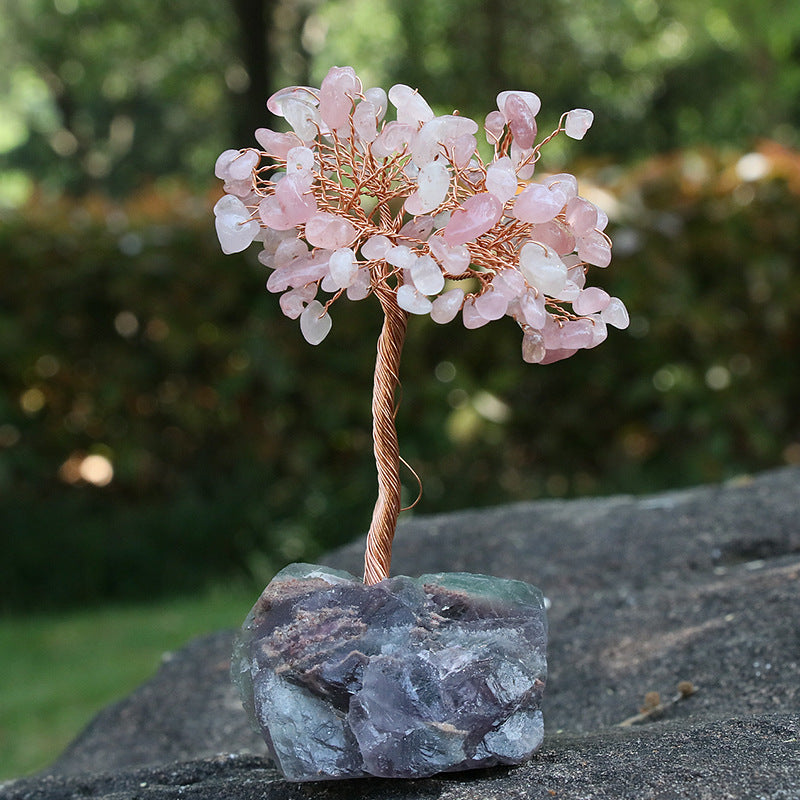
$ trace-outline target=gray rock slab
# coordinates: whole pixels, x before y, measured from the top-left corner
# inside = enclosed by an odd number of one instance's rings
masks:
[[[393,573],[411,575],[441,570],[476,572],[523,580],[540,587],[550,601],[549,679],[543,707],[546,726],[545,743],[530,764],[418,781],[362,781],[297,786],[283,782],[261,757],[265,747],[249,729],[226,675],[232,632],[221,632],[201,639],[172,655],[150,681],[124,700],[102,712],[46,773],[0,786],[2,799],[79,797],[118,798],[181,797],[280,798],[358,794],[379,798],[693,798],[800,798],[800,468],[787,468],[726,484],[647,496],[540,502],[411,519],[397,531]],[[649,691],[670,699],[679,681],[692,681],[698,691],[641,724],[621,729],[618,723],[635,714]],[[324,564],[358,573],[362,560],[361,542],[330,554]]]
[[[265,760],[253,756],[231,755],[140,769],[75,776],[54,775],[18,781],[0,789],[3,800],[73,800],[88,797],[110,800],[294,800],[353,800],[354,796],[382,800],[596,800],[732,800],[796,800],[800,795],[800,728],[796,714],[755,715],[745,719],[686,724],[668,722],[641,730],[618,729],[583,735],[555,734],[547,740],[533,761],[521,766],[438,776],[421,780],[362,779],[310,784],[288,784]]]

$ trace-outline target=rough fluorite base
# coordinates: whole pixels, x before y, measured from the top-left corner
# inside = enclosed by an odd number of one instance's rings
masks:
[[[273,757],[288,780],[301,781],[366,776],[419,778],[441,772],[519,763],[529,758],[543,740],[543,722],[540,707],[546,674],[546,621],[542,595],[537,589],[522,582],[461,573],[425,575],[415,579],[399,575],[368,587],[349,573],[306,564],[291,564],[270,582],[246,619],[234,651],[232,673],[247,711],[262,733]]]

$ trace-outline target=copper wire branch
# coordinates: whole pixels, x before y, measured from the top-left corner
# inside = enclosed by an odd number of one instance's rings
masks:
[[[378,495],[367,538],[365,559],[364,582],[370,586],[389,576],[392,543],[401,506],[400,462],[398,438],[395,423],[396,402],[395,395],[399,382],[400,359],[407,327],[408,313],[398,307],[395,291],[385,284],[385,277],[381,276],[380,282],[375,291],[384,312],[384,322],[378,342],[374,377],[372,406],[374,450],[378,476]],[[390,270],[389,264],[382,264],[384,271]]]

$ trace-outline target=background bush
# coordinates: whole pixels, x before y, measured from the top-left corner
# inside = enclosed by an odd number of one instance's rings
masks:
[[[363,534],[376,492],[370,433],[371,372],[380,317],[377,303],[336,303],[332,337],[317,348],[309,347],[263,287],[265,272],[252,253],[222,257],[208,216],[212,198],[152,188],[121,203],[89,195],[80,201],[40,198],[5,219],[0,235],[0,377],[0,507],[5,533],[0,572],[6,609],[142,596],[197,587],[213,576],[269,573],[289,560],[312,559],[322,550]],[[583,164],[582,188],[612,211],[615,257],[611,269],[596,281],[625,299],[633,315],[629,332],[613,332],[602,348],[544,368],[521,363],[519,328],[508,319],[476,331],[412,319],[402,367],[403,397],[398,423],[402,451],[424,480],[425,493],[418,510],[423,513],[546,496],[644,491],[727,478],[777,464],[800,462],[800,376],[796,365],[800,334],[800,202],[800,154],[765,141],[753,154],[690,149],[652,158],[628,169]],[[101,453],[114,465],[113,482],[93,487],[76,473],[83,456]],[[416,483],[407,476],[408,499],[415,497]]]
[[[403,361],[403,401],[398,421],[403,454],[424,478],[423,513],[539,497],[646,491],[716,480],[800,460],[797,363],[800,104],[800,4],[761,1],[545,0],[190,0],[32,0],[4,4],[0,30],[0,610],[17,611],[179,592],[235,575],[265,579],[284,562],[315,555],[365,532],[376,490],[370,431],[371,376],[380,317],[376,302],[336,304],[332,337],[318,348],[309,347],[263,287],[265,276],[253,253],[224,258],[214,237],[210,209],[221,188],[208,182],[220,151],[251,144],[253,128],[271,123],[263,99],[284,84],[317,84],[331,64],[352,64],[370,85],[417,85],[439,113],[485,114],[498,91],[513,87],[535,90],[543,100],[540,128],[547,129],[563,110],[584,105],[597,113],[592,133],[580,145],[555,141],[544,169],[573,169],[613,218],[614,263],[597,282],[623,298],[633,313],[630,331],[613,333],[601,349],[542,369],[521,363],[519,329],[507,319],[475,332],[413,319]],[[79,471],[89,455],[102,456],[115,472],[107,486],[91,485]],[[408,501],[416,496],[416,481],[408,475]]]

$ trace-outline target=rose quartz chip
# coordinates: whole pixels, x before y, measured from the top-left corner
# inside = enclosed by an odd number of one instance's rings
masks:
[[[551,364],[569,358],[577,352],[577,349],[553,349],[555,350],[548,349],[543,359],[539,363],[543,365]]]
[[[433,119],[434,114],[429,105],[419,93],[407,85],[401,84],[396,84],[389,89],[388,98],[397,109],[397,121],[401,123],[407,123],[415,126]]]
[[[413,284],[419,292],[425,295],[434,295],[439,293],[444,287],[445,279],[440,267],[430,255],[421,255],[411,267],[411,277]]]
[[[215,165],[215,177],[234,183],[245,182],[252,186],[252,171],[259,164],[260,156],[257,151],[251,149],[242,151],[234,150],[226,150],[218,158]]]
[[[623,302],[619,298],[611,297],[609,304],[605,307],[600,314],[602,320],[608,324],[619,329],[626,329],[630,322],[629,316],[626,308]]]
[[[535,171],[535,162],[533,158],[533,148],[520,148],[516,141],[512,140],[510,156],[516,170],[518,178],[523,181],[529,180],[533,175]]]
[[[316,201],[313,194],[307,193],[307,188],[297,179],[291,176],[286,176],[277,183],[274,194],[263,198],[259,204],[259,214],[262,221],[267,227],[277,230],[287,230],[302,224],[316,211]]]
[[[305,142],[311,142],[322,128],[322,121],[316,106],[289,97],[282,105],[284,116],[298,136]]]
[[[459,245],[451,247],[446,244],[441,235],[435,235],[428,240],[428,242],[431,252],[444,268],[451,274],[455,275],[464,272],[468,267],[470,263],[470,254],[468,249],[464,245]]]
[[[572,253],[574,250],[576,242],[575,237],[565,225],[559,219],[554,219],[548,222],[539,224],[533,226],[529,234],[532,239],[543,244],[547,245],[560,255],[566,255]]]
[[[603,268],[608,266],[611,260],[611,249],[609,244],[603,235],[598,232],[594,231],[579,239],[577,249],[578,254],[581,259],[588,264],[594,265]]]
[[[317,105],[318,101],[316,94],[316,90],[310,87],[302,86],[291,86],[282,89],[274,93],[267,101],[267,107],[269,111],[277,116],[284,117],[284,106],[287,100],[298,100],[306,104]]]
[[[566,221],[576,236],[583,236],[594,230],[598,220],[596,207],[591,202],[579,197],[575,197],[568,202],[565,209],[565,217]]]
[[[404,245],[399,245],[391,248],[387,251],[385,257],[387,262],[393,266],[403,269],[410,269],[418,258],[412,249]]]
[[[280,159],[285,159],[292,148],[302,145],[302,141],[295,133],[281,133],[275,132],[267,128],[260,128],[255,131],[255,138],[268,154]]]
[[[474,306],[476,310],[481,316],[490,321],[502,318],[505,314],[509,304],[509,300],[501,293],[490,288],[474,300]]]
[[[419,199],[416,210],[412,212],[408,209],[410,213],[425,214],[434,210],[443,202],[450,188],[451,175],[443,162],[433,161],[420,168],[417,180],[419,188],[416,193]]]
[[[539,113],[541,106],[541,100],[535,93],[521,90],[511,90],[498,93],[496,100],[498,108],[503,113],[508,98],[514,95],[524,101],[534,116]]]
[[[545,245],[534,242],[526,243],[520,252],[520,270],[529,284],[544,293],[552,297],[557,295],[565,286],[567,279],[567,270],[566,266],[555,251]]]
[[[517,175],[512,162],[508,156],[504,156],[491,164],[487,169],[485,185],[487,190],[498,198],[501,203],[505,203],[515,195],[518,187]]]
[[[536,137],[537,127],[535,117],[527,103],[517,93],[510,93],[506,99],[502,110],[517,144],[524,149],[532,147]]]
[[[364,95],[365,101],[370,103],[375,107],[376,115],[376,120],[379,122],[383,120],[387,111],[388,105],[388,99],[386,91],[380,87],[373,87],[364,91]]]
[[[578,196],[578,185],[577,180],[572,174],[566,173],[560,173],[552,176],[542,182],[553,192],[561,196],[563,200],[563,205],[565,205],[572,199]]]
[[[492,285],[495,291],[503,295],[509,302],[522,295],[528,290],[523,275],[516,269],[504,269],[495,276],[492,280]]]
[[[522,193],[518,195],[514,203],[513,212],[514,216],[524,222],[535,223],[544,223],[550,221],[562,210],[563,206],[560,197],[546,186],[538,183],[531,183]]]
[[[476,329],[485,325],[490,321],[481,314],[475,306],[474,298],[469,297],[464,303],[462,310],[462,319],[464,327],[468,329]]]
[[[565,283],[564,287],[555,295],[555,298],[561,301],[572,302],[580,295],[580,288],[574,283],[568,279]]]
[[[316,212],[308,218],[305,228],[305,237],[311,246],[324,248],[333,250],[346,247],[353,242],[357,234],[355,227],[346,218],[327,212]]]
[[[526,324],[533,328],[540,329],[544,327],[547,319],[547,313],[545,309],[544,294],[540,293],[537,295],[533,290],[529,290],[519,299],[520,309],[521,313]]]
[[[561,349],[583,349],[590,346],[593,338],[593,334],[594,326],[591,320],[584,319],[566,321],[562,326],[559,344]]]
[[[322,342],[331,330],[332,325],[332,321],[330,316],[319,301],[313,299],[307,306],[300,316],[300,324],[301,332],[305,339],[312,345],[316,345]]]
[[[377,137],[377,110],[374,104],[365,100],[357,105],[353,114],[353,124],[354,130],[359,139],[363,142],[372,143]]]
[[[477,149],[477,141],[474,135],[470,134],[464,134],[453,139],[446,140],[445,144],[452,156],[452,163],[459,169],[464,169],[469,165],[471,160]]]
[[[397,290],[397,302],[400,308],[412,314],[421,315],[427,314],[431,311],[432,305],[431,301],[410,284],[403,284]]]
[[[313,183],[314,177],[315,156],[312,150],[304,146],[300,146],[291,149],[287,154],[287,175],[292,176],[302,185],[307,188]]]
[[[316,295],[317,289],[316,284],[310,284],[310,285],[290,290],[283,293],[279,299],[279,304],[285,316],[291,319],[297,319],[302,313],[306,305],[313,300]]]
[[[499,140],[505,127],[505,119],[503,115],[500,111],[493,111],[486,115],[484,125],[487,141],[491,144]]]
[[[587,349],[595,347],[605,341],[608,335],[607,323],[602,319],[600,315],[596,314],[589,318],[593,324],[591,344],[587,345]]]
[[[292,230],[286,231],[276,231],[272,229],[261,227],[263,249],[257,254],[258,261],[266,267],[271,268],[275,268],[275,256],[280,245],[285,241],[296,241],[296,231]]]
[[[365,299],[369,295],[371,288],[371,272],[367,267],[359,269],[355,278],[346,291],[348,299],[352,301],[357,301]]]
[[[303,258],[295,259],[285,266],[277,268],[270,276],[267,282],[267,289],[272,292],[280,292],[290,287],[295,288],[302,287],[320,280],[329,273],[329,251],[317,251],[314,255]]]
[[[498,221],[502,215],[503,205],[494,194],[486,192],[473,195],[465,200],[460,208],[455,210],[443,231],[443,236],[447,244],[451,246],[461,245],[474,240],[491,229]]]
[[[240,155],[240,150],[229,149],[222,152],[215,162],[214,173],[216,177],[222,180],[229,180],[229,174],[228,170],[231,162]]]
[[[574,109],[567,113],[564,128],[566,135],[577,140],[581,140],[591,126],[594,118],[593,112],[587,109]]]
[[[361,250],[363,257],[369,260],[380,260],[384,258],[389,249],[393,246],[390,240],[385,235],[374,235],[369,238],[362,246]]]
[[[421,167],[443,154],[444,150],[443,145],[447,140],[454,140],[464,135],[473,134],[477,131],[478,125],[472,119],[455,115],[446,115],[432,118],[423,125],[415,136],[411,150],[414,163]]]
[[[374,156],[379,159],[387,158],[395,153],[401,153],[405,151],[416,135],[416,127],[394,121],[386,124],[381,132],[372,144],[371,151]]]
[[[438,324],[445,324],[453,320],[461,308],[464,301],[464,293],[462,289],[458,288],[454,288],[441,295],[433,301],[432,308],[430,314],[432,320]]]
[[[257,205],[261,198],[260,195],[256,194],[253,188],[252,176],[245,180],[239,181],[226,180],[223,186],[225,193],[237,196],[247,205]]]
[[[329,260],[330,276],[336,289],[346,288],[350,286],[355,279],[359,269],[355,259],[355,255],[353,250],[349,248],[341,248],[334,251],[331,255]]]
[[[408,221],[401,228],[398,234],[398,244],[404,240],[414,244],[426,241],[431,234],[434,224],[434,218],[429,215],[422,215]]]
[[[545,358],[546,350],[542,334],[537,330],[529,330],[524,334],[522,342],[522,356],[524,361],[528,363],[539,363]]]
[[[216,230],[223,253],[228,254],[241,252],[251,245],[259,229],[258,221],[250,219],[251,213],[238,197],[231,195],[224,195],[216,204],[214,208]]]
[[[317,203],[312,194],[304,195],[302,187],[292,186],[293,182],[285,178],[279,183],[287,185],[265,198],[258,205],[258,214],[264,224],[277,231],[285,231],[303,224],[308,217],[316,211]]]
[[[582,316],[586,316],[600,312],[604,310],[609,304],[610,298],[609,293],[598,287],[589,287],[583,289],[573,302],[573,309],[575,313]]]
[[[298,258],[306,258],[310,255],[306,243],[299,239],[295,238],[288,238],[278,244],[274,256],[273,265],[277,268],[289,265],[294,260]]]
[[[319,112],[322,119],[331,130],[341,128],[348,124],[350,112],[353,106],[354,99],[361,93],[361,83],[352,67],[332,67],[322,82],[319,94]]]

